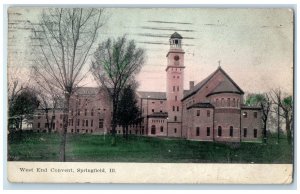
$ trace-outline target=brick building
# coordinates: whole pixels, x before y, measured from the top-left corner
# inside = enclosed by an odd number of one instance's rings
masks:
[[[137,91],[136,95],[141,113],[141,122],[134,125],[129,126],[129,134],[152,136],[175,137],[201,141],[222,141],[228,142],[251,141],[260,141],[262,134],[261,110],[257,107],[251,107],[243,105],[243,91],[220,66],[212,73],[202,81],[195,85],[193,81],[190,81],[190,88],[184,91],[184,51],[182,48],[182,36],[176,32],[170,36],[170,48],[166,56],[167,60],[166,72],[167,76],[166,85],[166,92]],[[68,128],[68,133],[86,133],[105,134],[110,132],[111,128],[111,103],[104,91],[97,88],[85,87],[78,88],[71,99],[69,115]],[[43,131],[47,124],[44,118],[39,117],[34,119],[33,127],[35,131]],[[57,111],[55,118],[55,126],[53,126],[53,131],[58,131],[62,129],[62,112]],[[117,134],[123,134],[122,128],[118,125],[117,130]]]

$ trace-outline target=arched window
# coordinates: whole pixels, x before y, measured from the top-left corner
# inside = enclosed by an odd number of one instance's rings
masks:
[[[216,102],[216,106],[219,106],[219,99],[217,97]]]
[[[91,112],[91,116],[95,115],[94,114],[94,109],[92,109]]]
[[[233,100],[233,105],[231,106],[235,107],[236,106],[236,102],[234,97]]]
[[[233,126],[230,126],[230,135],[229,133],[230,137],[233,137]]]
[[[227,107],[230,107],[230,98],[227,98]]]
[[[163,126],[160,127],[160,132],[163,132]]]
[[[221,101],[221,107],[224,107],[224,98],[222,98]]]
[[[155,134],[156,133],[156,129],[155,125],[152,125],[151,128],[151,134]]]
[[[254,134],[254,138],[257,138],[257,129],[254,129],[254,133],[252,134]]]
[[[220,126],[218,126],[218,136],[222,136],[222,127]]]

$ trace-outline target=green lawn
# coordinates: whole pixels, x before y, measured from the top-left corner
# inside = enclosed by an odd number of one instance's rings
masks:
[[[110,136],[83,134],[79,135],[67,134],[66,161],[82,162],[86,161],[93,162],[179,162],[218,163],[292,163],[292,147],[288,145],[286,138],[281,137],[279,144],[276,144],[276,137],[270,137],[267,144],[257,143],[241,143],[239,147],[218,143],[208,142],[190,141],[179,139],[168,139],[134,136],[130,136],[127,141],[121,137],[117,137],[117,145],[113,147],[110,145],[111,141]],[[24,133],[20,135],[16,135],[9,138],[8,153],[8,159],[12,161],[58,161],[58,155],[60,140],[59,134],[33,133]]]

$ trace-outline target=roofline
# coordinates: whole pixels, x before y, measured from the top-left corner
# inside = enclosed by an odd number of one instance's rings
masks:
[[[181,101],[182,101],[193,95],[199,91],[206,83],[207,85],[208,80],[209,82],[219,70],[222,71],[227,78],[240,90],[243,95],[244,93],[244,92],[230,77],[219,65],[218,69],[213,72],[210,78],[205,81],[205,83],[203,83],[201,87],[194,91],[190,94],[184,97]]]
[[[244,94],[244,93],[233,91],[222,91],[218,92],[215,92],[207,94],[206,97],[208,97],[212,95],[224,93],[231,93],[240,94]]]

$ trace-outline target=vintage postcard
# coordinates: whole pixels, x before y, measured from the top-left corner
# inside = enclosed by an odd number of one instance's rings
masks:
[[[113,8],[87,7],[83,8],[61,7],[8,7],[8,55],[7,74],[8,102],[7,124],[7,179],[13,183],[166,183],[290,184],[293,180],[294,125],[293,112],[294,99],[293,92],[294,52],[294,11],[286,8],[240,9],[222,8]]]

